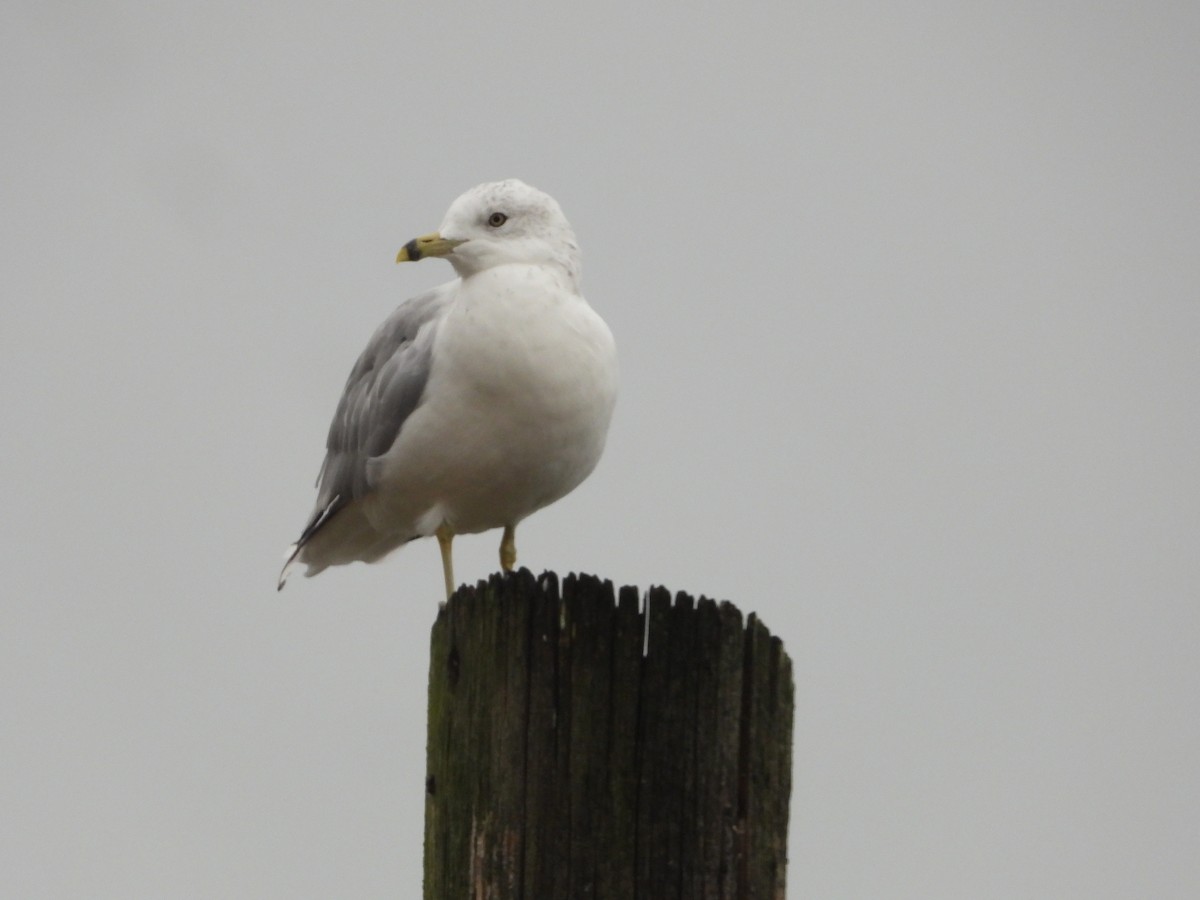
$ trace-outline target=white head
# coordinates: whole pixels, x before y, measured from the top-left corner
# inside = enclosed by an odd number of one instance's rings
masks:
[[[560,266],[577,288],[581,272],[580,254],[574,233],[556,201],[548,195],[515,178],[480,185],[464,193],[451,204],[439,232],[410,241],[400,253],[398,261],[413,260],[431,256],[445,256],[462,278],[496,266],[512,263],[551,264]]]

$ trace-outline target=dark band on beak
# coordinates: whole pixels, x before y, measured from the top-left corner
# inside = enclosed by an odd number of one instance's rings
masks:
[[[416,261],[421,259],[423,255],[418,243],[418,240],[414,238],[404,245],[404,249],[407,254],[410,261]]]

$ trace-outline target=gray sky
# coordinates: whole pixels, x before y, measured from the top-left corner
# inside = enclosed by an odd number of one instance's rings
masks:
[[[436,545],[423,541],[375,567],[347,567],[273,591],[281,555],[308,513],[328,422],[352,362],[376,324],[402,299],[452,276],[444,262],[395,267],[399,245],[437,226],[452,198],[480,181],[519,176],[559,199],[583,243],[586,294],[617,335],[623,386],[605,460],[583,488],[521,527],[521,563],[728,598],[784,638],[798,678],[791,898],[1191,898],[1200,894],[1200,178],[1200,7],[1193,3],[840,3],[696,5],[497,3],[473,10],[412,4],[6,3],[0,15],[4,127],[0,143],[2,589],[0,639],[0,896],[30,898],[297,898],[415,896],[419,893],[427,640],[442,585]],[[498,534],[456,541],[458,576],[473,581],[494,569]]]

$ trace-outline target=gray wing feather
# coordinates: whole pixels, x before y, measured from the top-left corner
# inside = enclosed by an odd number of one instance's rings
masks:
[[[366,468],[369,460],[389,450],[407,419],[420,402],[429,377],[433,340],[443,312],[450,299],[452,283],[405,301],[378,327],[352,369],[331,424],[327,439],[327,453],[318,480],[318,499],[312,517],[297,545],[302,546],[337,510],[371,491]]]

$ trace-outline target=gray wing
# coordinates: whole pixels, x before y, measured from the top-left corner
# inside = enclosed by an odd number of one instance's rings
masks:
[[[318,497],[314,512],[296,545],[297,552],[337,511],[370,491],[367,475],[367,461],[389,450],[408,417],[420,403],[429,375],[434,337],[453,290],[453,282],[403,302],[376,330],[350,373],[328,433],[327,454],[318,477]]]

